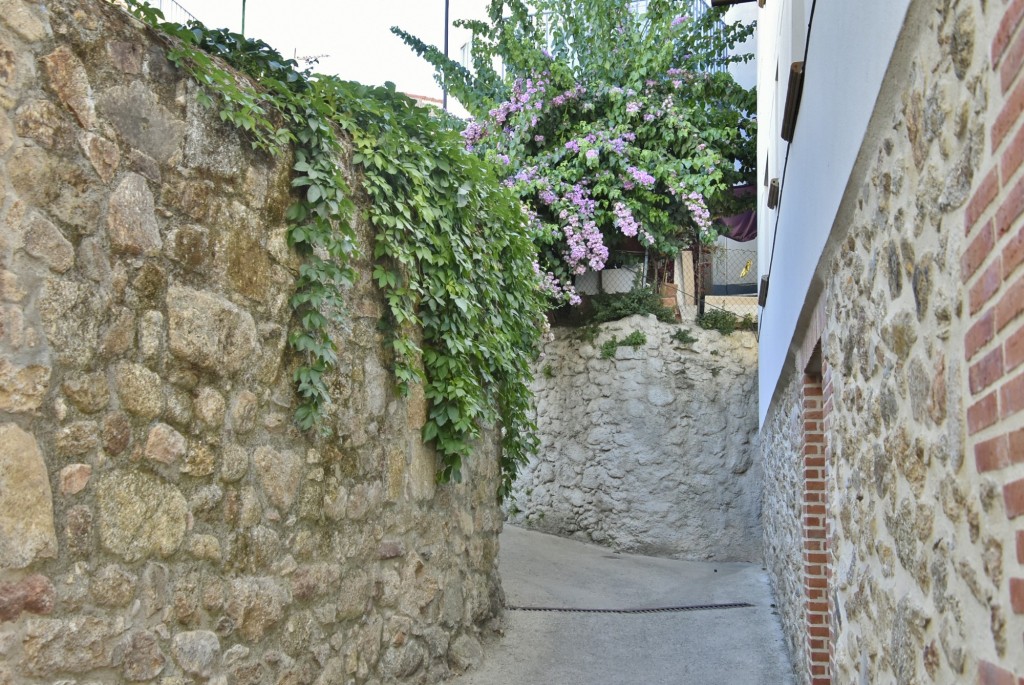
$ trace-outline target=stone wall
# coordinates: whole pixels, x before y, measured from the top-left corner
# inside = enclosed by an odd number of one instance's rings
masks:
[[[765,552],[783,622],[805,683],[1016,682],[987,662],[1008,664],[1021,673],[1021,625],[1006,589],[1008,567],[1016,567],[1013,526],[1008,522],[1000,480],[978,473],[965,452],[966,433],[977,412],[964,401],[965,388],[976,388],[977,376],[963,365],[968,316],[979,309],[977,294],[962,286],[965,216],[988,146],[992,114],[992,40],[1007,3],[975,0],[916,0],[912,5],[854,176],[818,275],[825,287],[808,329],[797,332],[795,364],[777,392],[761,433],[765,467],[772,475],[765,482]],[[803,475],[793,470],[802,456],[801,379],[819,340],[832,383],[832,405],[826,404],[827,474],[827,518],[830,574],[821,606],[827,605],[830,626],[808,620],[811,602],[793,573],[808,574],[800,553],[808,519],[801,496]],[[824,645],[834,653],[829,672],[817,678],[807,669],[806,652]]]
[[[196,104],[196,89],[164,59],[164,45],[116,8],[98,0],[0,0],[0,683],[104,682],[323,683],[434,682],[480,658],[479,636],[499,608],[495,550],[502,517],[494,496],[498,481],[495,443],[489,439],[467,465],[463,485],[435,487],[435,457],[418,439],[425,411],[422,396],[397,397],[377,326],[383,305],[364,262],[348,298],[351,311],[339,335],[340,366],[331,379],[330,438],[301,434],[294,425],[293,361],[286,349],[292,288],[300,262],[286,244],[283,213],[289,201],[289,159],[270,160],[249,151],[249,143]],[[363,248],[369,245],[368,228],[359,226]]]
[[[740,332],[727,336],[695,327],[661,323],[651,317],[636,316],[600,326],[596,338],[587,342],[584,329],[556,329],[554,340],[546,344],[537,366],[535,386],[541,449],[516,482],[509,521],[547,532],[611,546],[617,550],[695,560],[761,561],[760,497],[762,470],[757,450],[756,345],[753,334]],[[621,340],[636,330],[645,333],[648,342],[639,348],[619,346],[613,359],[602,358],[600,346],[614,335]],[[687,344],[671,337],[684,329],[695,341]]]
[[[803,477],[803,418],[800,379],[792,379],[780,395],[778,403],[768,415],[760,433],[760,446],[765,476],[762,506],[764,560],[793,663],[799,666],[806,662],[806,630],[804,625],[802,529]]]

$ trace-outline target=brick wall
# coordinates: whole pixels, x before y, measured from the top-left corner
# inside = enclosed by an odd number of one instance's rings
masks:
[[[830,629],[832,624],[829,587],[831,566],[829,554],[827,503],[827,453],[826,400],[822,374],[819,369],[813,369],[804,375],[802,388],[804,445],[803,450],[804,479],[803,502],[803,576],[807,646],[807,681],[813,685],[829,685],[831,681],[830,654],[832,642]]]
[[[1001,490],[1005,514],[1010,524],[1003,545],[1008,551],[1005,561],[1006,580],[1003,588],[1010,610],[1019,618],[1024,612],[1024,416],[1024,292],[1024,78],[1024,0],[1004,0],[995,7],[1005,6],[991,46],[990,110],[992,121],[986,144],[989,153],[965,215],[966,246],[961,263],[968,312],[964,348],[967,365],[967,446],[978,474]],[[1020,662],[979,660],[977,682],[984,685],[1018,682],[1017,677],[1024,678]],[[1024,649],[1020,632],[1011,631],[1008,654],[1020,654]]]

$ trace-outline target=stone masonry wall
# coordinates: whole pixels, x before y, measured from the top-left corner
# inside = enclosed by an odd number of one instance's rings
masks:
[[[435,457],[418,439],[425,411],[422,396],[396,397],[377,325],[383,306],[364,262],[348,298],[351,312],[340,336],[340,369],[329,381],[335,402],[327,423],[334,436],[316,439],[294,428],[293,361],[286,350],[292,288],[300,262],[286,244],[283,213],[289,201],[289,159],[268,160],[196,102],[196,89],[165,60],[163,44],[115,7],[99,0],[0,0],[0,683],[135,682],[244,684],[434,682],[479,660],[479,636],[499,608],[495,550],[502,517],[494,496],[498,479],[494,440],[481,444],[461,486],[435,487]],[[364,249],[370,244],[367,226],[359,226]]]
[[[803,450],[802,386],[800,377],[793,377],[780,394],[777,406],[768,414],[759,436],[765,476],[762,508],[764,560],[793,662],[801,670],[807,659],[802,578],[803,568],[802,540]]]
[[[829,674],[814,683],[1004,683],[978,663],[1020,663],[1021,626],[1009,607],[1005,573],[1014,552],[999,482],[976,473],[965,453],[966,423],[964,341],[970,299],[961,284],[965,215],[986,149],[992,95],[990,45],[1005,4],[1002,0],[914,0],[868,138],[863,174],[851,179],[852,204],[848,220],[833,230],[833,247],[818,270],[824,284],[820,326],[797,335],[795,368],[776,396],[762,433],[766,478],[765,504],[766,556],[786,632],[804,682],[810,682],[806,661],[805,598],[793,575],[800,566],[800,486],[794,487],[801,453],[800,380],[819,335],[831,376],[833,402],[826,427],[830,573],[828,591],[833,657]]]
[[[751,333],[738,332],[728,336],[690,326],[660,323],[652,317],[636,316],[601,326],[595,341],[581,340],[581,330],[558,329],[537,365],[535,387],[541,445],[538,457],[526,467],[515,485],[509,521],[543,531],[607,545],[617,550],[695,560],[761,561],[760,499],[761,475],[757,444],[756,343]],[[642,348],[618,347],[613,359],[602,359],[599,346],[614,335],[621,340],[634,331],[643,331],[648,341]],[[697,340],[687,345],[671,337],[684,328]]]

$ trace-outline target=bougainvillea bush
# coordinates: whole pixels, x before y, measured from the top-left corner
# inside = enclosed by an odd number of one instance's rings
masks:
[[[537,0],[528,5],[518,0],[492,0],[487,21],[458,22],[472,30],[473,70],[467,69],[400,29],[392,29],[437,69],[438,78],[474,115],[462,131],[467,148],[507,168],[507,183],[522,200],[538,250],[537,270],[548,293],[558,302],[579,303],[572,279],[588,270],[601,271],[609,261],[609,249],[636,243],[668,255],[696,242],[711,243],[717,235],[714,217],[737,212],[744,201],[733,192],[733,186],[754,182],[756,94],[737,85],[726,68],[751,56],[729,54],[750,35],[754,27],[721,23],[722,11],[694,7],[702,0],[651,0],[642,14],[624,0]]]

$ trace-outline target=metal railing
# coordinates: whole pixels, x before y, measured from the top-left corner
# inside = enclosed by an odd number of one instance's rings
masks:
[[[183,25],[192,20],[198,21],[197,17],[180,4],[174,0],[151,0],[151,4],[162,11],[166,21],[174,22]]]

